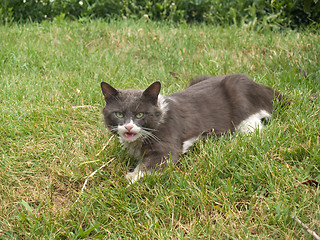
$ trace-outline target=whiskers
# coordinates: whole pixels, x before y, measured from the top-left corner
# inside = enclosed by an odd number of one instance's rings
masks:
[[[153,133],[157,131],[156,129],[155,129],[143,127],[139,127],[140,129],[139,134],[138,132],[139,137],[134,142],[138,141],[147,143],[158,142],[156,143],[161,143],[161,140]],[[118,130],[118,126],[115,126],[109,125],[107,126],[108,130],[114,134],[118,135],[121,141],[122,139],[121,134],[119,134]],[[123,139],[124,141],[126,140],[124,139]]]
[[[107,127],[109,131],[115,134],[119,133],[118,132],[118,127],[116,126],[109,125],[105,126]]]
[[[160,139],[155,135],[152,133],[157,130],[153,129],[147,128],[144,127],[141,127],[141,129],[140,133],[143,140],[145,142],[152,143],[150,142],[155,141],[159,143],[160,143]]]

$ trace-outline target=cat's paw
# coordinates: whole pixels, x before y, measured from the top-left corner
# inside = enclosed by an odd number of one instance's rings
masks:
[[[129,185],[133,184],[143,177],[145,174],[145,172],[139,170],[139,171],[128,172],[125,176],[128,181],[129,181]]]

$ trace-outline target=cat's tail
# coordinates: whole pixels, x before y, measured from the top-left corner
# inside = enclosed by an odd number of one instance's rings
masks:
[[[312,101],[313,100],[319,99],[320,95],[320,91],[319,93],[316,93],[309,95],[309,97]]]
[[[274,101],[278,103],[278,104],[282,109],[283,107],[285,108],[289,106],[292,102],[295,99],[291,100],[286,96],[282,94],[278,91],[274,91]],[[314,101],[320,99],[320,92],[312,94],[309,95],[309,100]]]
[[[289,101],[290,102],[286,96],[282,94],[278,91],[274,90],[274,99],[277,101],[281,102],[285,102]]]
[[[278,91],[274,90],[274,103],[276,103],[276,107],[277,106],[281,108],[285,108],[287,107],[291,104],[291,100],[289,98]]]

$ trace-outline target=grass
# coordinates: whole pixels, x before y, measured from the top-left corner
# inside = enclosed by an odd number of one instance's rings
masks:
[[[320,145],[319,100],[310,100],[307,95],[320,91],[320,65],[319,60],[320,44],[319,31],[256,32],[246,28],[193,25],[172,26],[160,23],[124,21],[109,22],[93,21],[89,23],[63,22],[4,26],[0,26],[0,201],[0,239],[235,239],[312,239],[290,216],[294,214],[320,235],[320,188],[298,183],[311,179],[320,182]],[[190,152],[182,156],[178,166],[170,167],[160,175],[147,177],[144,182],[128,188],[124,176],[130,163],[116,138],[112,138],[103,126],[101,110],[104,104],[99,84],[102,79],[120,88],[145,88],[152,82],[159,79],[162,83],[162,95],[183,90],[192,76],[203,74],[220,75],[244,72],[260,83],[279,90],[293,100],[288,109],[276,111],[273,119],[261,133],[243,137],[223,137],[219,140],[211,139],[199,142]],[[303,73],[299,75],[299,69],[306,70],[307,79]],[[80,191],[88,178],[85,190]],[[86,178],[96,170],[94,176]]]

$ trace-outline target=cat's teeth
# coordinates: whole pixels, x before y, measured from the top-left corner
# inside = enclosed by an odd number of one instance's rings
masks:
[[[128,136],[135,136],[136,134],[137,133],[130,132],[126,132],[125,135]]]
[[[131,140],[135,139],[135,138],[137,134],[133,132],[126,132],[124,135],[127,140]]]

